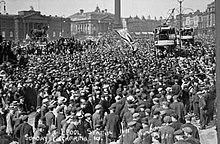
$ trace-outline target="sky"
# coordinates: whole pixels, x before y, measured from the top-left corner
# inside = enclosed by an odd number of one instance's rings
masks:
[[[7,13],[12,14],[16,14],[19,12],[17,11],[25,10],[29,10],[31,5],[32,6],[33,6],[35,10],[40,10],[42,14],[56,16],[54,15],[60,16],[67,17],[77,12],[81,9],[82,9],[86,12],[94,11],[97,5],[99,6],[101,10],[107,9],[108,11],[109,12],[114,13],[114,0],[4,0],[6,1]],[[121,11],[122,17],[127,17],[131,16],[133,17],[137,15],[140,17],[144,16],[146,17],[150,15],[152,19],[156,16],[158,19],[161,15],[164,18],[168,17],[169,13],[169,10],[173,8],[179,9],[179,4],[177,0],[121,0]],[[209,3],[213,2],[215,0],[184,0],[182,5],[185,9],[183,13],[188,13],[192,11],[188,9],[192,9],[195,11],[198,9],[202,11],[204,11]],[[2,11],[2,6],[3,4],[1,2],[1,9]],[[174,15],[178,14],[177,10]]]

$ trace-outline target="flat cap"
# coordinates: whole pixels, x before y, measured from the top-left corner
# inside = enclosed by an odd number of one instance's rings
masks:
[[[132,121],[128,123],[128,127],[134,126],[136,123],[136,121]]]
[[[2,126],[0,126],[0,130],[1,132],[6,130],[6,126],[4,125]]]
[[[186,133],[191,134],[192,133],[192,129],[189,127],[185,127],[181,129]]]
[[[91,114],[89,113],[87,113],[83,116],[87,117],[91,117]]]
[[[43,104],[48,102],[49,101],[48,98],[46,98],[42,100],[42,102]]]
[[[165,123],[169,123],[173,121],[172,120],[170,116],[165,116],[163,120],[164,120]]]
[[[95,106],[96,111],[97,110],[102,108],[103,107],[99,104]]]
[[[22,121],[24,121],[28,120],[28,115],[25,115],[21,117],[22,119]]]
[[[51,132],[57,129],[55,125],[52,125],[50,129]]]
[[[47,127],[43,124],[39,124],[38,127],[39,128],[45,128]]]
[[[133,119],[137,119],[140,115],[139,113],[134,113],[133,115]]]

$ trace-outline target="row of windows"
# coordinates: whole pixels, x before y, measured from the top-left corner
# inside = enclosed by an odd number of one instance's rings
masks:
[[[4,31],[2,31],[2,37],[6,37],[7,33]],[[9,37],[13,37],[13,32],[11,30],[9,33]]]
[[[52,37],[56,37],[56,32],[53,32]],[[62,32],[60,32],[58,33],[60,37],[62,36]]]
[[[2,37],[6,37],[6,35],[8,35],[5,31],[2,31]],[[13,32],[11,31],[10,30],[9,35],[9,37],[13,37]],[[55,37],[56,37],[56,32],[53,32],[52,36]],[[58,33],[60,37],[62,36],[62,32],[60,32]]]

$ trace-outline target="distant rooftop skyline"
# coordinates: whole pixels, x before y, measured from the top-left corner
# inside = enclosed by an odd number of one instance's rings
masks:
[[[49,15],[53,15],[69,17],[71,15],[78,12],[83,8],[84,12],[89,12],[94,11],[97,5],[99,6],[101,10],[107,9],[109,13],[114,13],[114,0],[79,0],[81,1],[73,0],[4,0],[6,1],[6,5],[7,13],[12,14],[16,14],[19,12],[17,11],[26,10],[30,10],[30,6],[33,6],[34,10],[42,11],[41,12],[42,14]],[[168,11],[173,8],[179,9],[179,3],[175,0],[121,0],[121,13],[122,17],[128,17],[130,16],[135,17],[136,15],[140,17],[144,16],[146,17],[150,15],[152,19],[156,16],[158,19],[161,15],[164,18],[168,17],[169,14]],[[215,0],[184,0],[183,5],[182,3],[183,8],[189,8],[194,10],[195,12],[198,8],[201,11],[205,11],[206,7],[207,9],[207,4],[209,4]],[[193,11],[186,9],[184,13],[188,13]],[[1,4],[1,13],[3,9],[3,4]],[[178,14],[177,10],[174,15]]]

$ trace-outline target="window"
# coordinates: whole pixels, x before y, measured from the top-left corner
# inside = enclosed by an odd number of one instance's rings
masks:
[[[10,37],[13,37],[13,33],[14,32],[10,31]]]
[[[5,37],[5,31],[2,31],[2,37]]]
[[[57,36],[56,35],[56,32],[53,32],[53,37]]]

